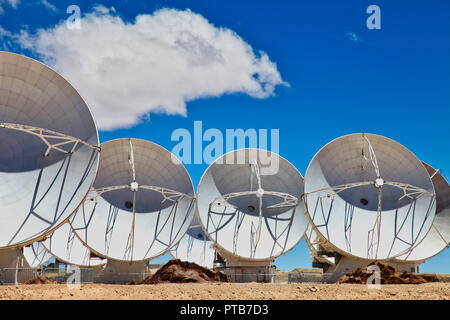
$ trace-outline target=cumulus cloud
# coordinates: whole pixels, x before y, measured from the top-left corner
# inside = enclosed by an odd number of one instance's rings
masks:
[[[81,18],[80,29],[68,30],[65,20],[51,29],[41,29],[33,34],[22,32],[19,36],[20,45],[40,55],[45,62],[51,65],[70,81],[90,106],[100,130],[108,130],[135,125],[154,112],[186,116],[186,102],[192,100],[205,97],[215,97],[232,93],[244,93],[256,98],[265,98],[273,95],[276,85],[285,85],[276,66],[264,52],[255,53],[251,46],[232,30],[215,26],[202,16],[189,10],[162,9],[150,14],[138,15],[133,22],[126,22],[111,9],[98,7]]]

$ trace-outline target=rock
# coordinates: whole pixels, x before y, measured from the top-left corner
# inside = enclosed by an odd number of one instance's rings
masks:
[[[380,271],[380,284],[418,284],[430,282],[439,282],[439,280],[436,276],[429,274],[424,274],[422,275],[409,273],[405,272],[401,273],[396,272],[394,268],[385,263],[379,262],[375,262],[368,265],[375,265],[379,267]],[[337,283],[365,284],[367,284],[368,278],[372,276],[371,272],[367,273],[367,267],[363,268],[358,268],[352,272],[348,273],[339,279]]]
[[[41,276],[37,276],[36,278],[25,281],[24,284],[60,284],[60,282],[55,281],[47,277]]]
[[[214,282],[230,282],[229,277],[222,272],[217,270],[212,270],[200,266],[194,263],[178,260],[180,259],[172,259],[163,266],[153,275],[148,277],[142,281],[136,284],[146,284],[169,283],[191,283]]]

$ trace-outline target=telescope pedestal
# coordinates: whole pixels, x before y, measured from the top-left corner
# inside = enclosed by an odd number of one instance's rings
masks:
[[[32,270],[30,270],[30,267],[23,254],[21,248],[16,248],[12,249],[4,249],[0,250],[0,283],[5,284],[23,283],[27,280],[34,278],[37,274]]]
[[[102,283],[127,284],[133,280],[137,282],[143,280],[146,264],[146,262],[124,262],[118,261],[108,260],[104,270],[95,280],[95,282]]]
[[[246,259],[234,256],[221,250],[217,250],[221,256],[225,261],[225,266],[224,270],[225,274],[229,276],[231,282],[245,283],[246,282],[261,282],[270,283],[274,282],[275,273],[272,264],[275,259],[263,260],[258,260]]]

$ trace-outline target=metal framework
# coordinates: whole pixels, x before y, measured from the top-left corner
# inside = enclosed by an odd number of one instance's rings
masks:
[[[0,127],[13,130],[24,132],[38,137],[48,146],[44,154],[47,157],[52,149],[59,151],[66,154],[72,154],[76,149],[79,144],[85,145],[95,150],[99,151],[100,147],[92,145],[80,139],[64,134],[54,131],[42,128],[26,125],[10,123],[0,123]],[[59,147],[70,144],[73,144],[69,152]],[[52,143],[48,140],[56,140],[61,142]]]
[[[61,205],[61,196],[63,192],[67,192],[64,188],[66,181],[67,174],[70,165],[71,155],[62,160],[59,168],[55,174],[50,184],[48,184],[45,190],[41,190],[42,176],[43,176],[44,168],[40,169],[34,190],[31,206],[29,212],[11,239],[9,240],[8,245],[12,244],[29,219],[33,217],[37,218],[47,224],[49,226],[43,231],[45,232],[49,231],[52,226],[65,214],[70,202],[64,206]],[[55,207],[54,215],[52,219],[47,219],[43,217],[36,212],[39,207],[43,202],[44,199],[53,187],[56,187],[57,182],[60,184],[59,189],[58,201]],[[72,201],[79,189],[89,176],[89,174],[94,168],[97,152],[93,150],[88,163],[86,166],[84,171],[80,178],[76,188],[70,197],[70,201]],[[42,232],[32,235],[29,239],[39,236]],[[58,180],[62,174],[63,177],[59,183]]]
[[[313,222],[317,214],[321,214],[324,221],[324,224],[317,224],[316,227],[325,227],[327,240],[329,239],[328,224],[336,195],[345,190],[352,188],[368,185],[377,185],[372,181],[361,182],[348,184],[325,188],[305,194],[305,207],[308,208],[308,196],[318,193],[312,216]],[[426,217],[428,217],[435,199],[435,195],[424,189],[404,183],[392,182],[387,181],[383,184],[399,188],[403,191],[403,195],[397,200],[401,200],[406,197],[410,198],[412,202],[404,221],[400,225],[399,231],[396,224],[396,237],[400,232],[410,214],[414,217],[415,211],[415,202],[424,195],[430,196],[430,202],[427,211]],[[368,250],[367,257],[376,259],[380,239],[382,211],[382,187],[380,187],[378,193],[377,218],[373,226],[368,232]],[[345,231],[347,248],[351,253],[351,234],[352,222],[354,210],[354,206],[346,204],[345,215]],[[328,208],[324,207],[323,199],[332,199]],[[417,238],[411,243],[398,239],[413,246],[417,240]],[[398,209],[396,211],[396,220],[397,222]],[[423,229],[423,224],[418,228]]]
[[[404,226],[406,221],[411,214],[413,222],[416,205],[415,199],[410,205],[408,209],[408,213],[403,220],[399,223],[398,213],[398,209],[396,210],[395,215],[395,220],[394,239],[391,246],[389,253],[392,251],[395,241],[398,240],[410,246],[405,252],[410,250],[415,247],[416,243],[418,245],[417,238],[423,228],[423,224],[419,227],[419,231],[416,237],[414,235],[414,223],[412,226],[411,235],[409,240],[401,237],[399,235],[402,230]],[[435,201],[435,197],[430,198],[430,203],[427,209],[426,216],[427,218],[431,213],[431,209]],[[408,254],[408,255],[412,252],[409,252]]]
[[[154,234],[153,239],[146,252],[146,256],[148,254],[155,243],[158,242],[162,244],[168,248],[173,241],[173,239],[177,238],[181,230],[179,230],[174,234],[173,232],[175,219],[177,212],[179,200],[172,205],[170,213],[164,221],[160,221],[161,215],[161,210],[159,211],[158,216],[157,225]],[[165,229],[168,224],[171,218],[170,226],[169,242],[161,241],[160,237],[162,233]],[[188,209],[188,213],[192,211],[194,207],[194,198],[188,197],[191,199],[190,204]],[[183,224],[185,223],[189,214],[185,214],[183,220]]]
[[[48,262],[52,257],[52,256],[42,244],[41,242],[33,242],[33,243],[23,248],[23,252],[26,259],[29,264],[31,268],[39,267]],[[25,250],[30,250],[31,252],[31,257],[28,253],[30,252]]]
[[[258,189],[253,191],[234,192],[217,197],[210,203],[209,207],[207,223],[207,230],[209,230],[210,222],[215,230],[209,234],[214,235],[217,243],[217,233],[230,222],[235,219],[233,242],[233,253],[235,254],[237,250],[237,244],[239,232],[246,213],[242,212],[237,206],[229,203],[229,200],[238,197],[250,195],[256,196],[259,200],[259,211],[257,224],[251,222],[250,239],[250,257],[254,258],[260,239],[261,235],[263,216],[263,195],[269,195],[278,197],[282,200],[278,203],[265,207],[265,209],[278,208],[293,208],[292,213],[290,217],[284,218],[276,216],[270,217],[264,217],[267,228],[274,242],[271,251],[271,256],[277,244],[281,249],[285,248],[296,207],[298,203],[298,199],[290,194],[274,191],[267,191],[262,189],[260,173],[259,167],[256,161],[250,164],[251,168],[250,183],[250,189],[253,189],[253,174],[256,176]],[[278,226],[280,221],[289,221],[283,230],[278,233]],[[275,229],[273,233],[269,224],[269,220],[275,221]],[[213,211],[212,207],[223,207],[223,211],[217,212]],[[219,214],[220,218],[217,225],[212,217]],[[279,241],[284,234],[286,236],[284,244]],[[228,218],[224,221],[225,216]]]
[[[66,247],[66,257],[71,257],[72,249],[76,241],[79,241],[75,234],[72,231],[70,227],[70,233],[69,231]],[[81,265],[89,266],[90,264],[90,250],[86,249],[82,260]]]
[[[431,213],[431,209],[435,200],[435,195],[424,189],[419,187],[404,183],[389,181],[384,181],[381,176],[376,156],[369,139],[363,133],[363,136],[368,145],[369,153],[369,158],[364,153],[364,148],[362,151],[362,156],[365,161],[370,161],[374,168],[376,176],[375,181],[369,181],[350,183],[324,188],[308,193],[304,194],[304,201],[306,210],[308,210],[308,196],[314,194],[318,194],[313,213],[312,220],[314,221],[319,208],[324,222],[323,224],[316,225],[317,228],[325,226],[326,236],[329,240],[328,224],[336,195],[345,190],[352,188],[371,185],[378,189],[377,217],[372,228],[368,230],[367,239],[368,248],[367,255],[368,259],[376,259],[378,255],[378,251],[380,240],[382,212],[382,187],[386,185],[401,189],[403,194],[398,200],[408,198],[412,200],[410,207],[404,219],[399,226],[397,225],[398,209],[396,211],[395,237],[391,247],[389,254],[392,250],[394,243],[397,239],[413,247],[417,241],[417,238],[424,226],[426,218],[419,228],[419,233],[414,238],[414,225],[412,229],[412,239],[408,241],[398,237],[406,221],[411,214],[414,219],[416,201],[425,195],[430,196],[430,201],[426,215],[427,218]],[[346,203],[344,228],[347,251],[351,252],[351,232],[354,209],[354,206]],[[329,208],[325,209],[322,199],[332,199]]]
[[[191,255],[193,250],[195,241],[198,239],[194,238],[196,237],[190,236],[187,232],[185,236],[187,242],[186,247],[186,258],[188,261],[191,259]],[[203,241],[203,249],[201,250],[200,257],[199,257],[201,262],[205,262],[206,256],[206,245],[207,241],[205,236],[203,239],[198,241]],[[175,257],[178,257],[179,255],[178,253],[180,249],[180,241],[175,245],[171,251],[175,251]],[[188,229],[192,229],[200,227],[202,227],[198,224],[194,225],[190,225]]]
[[[352,205],[346,202],[345,207],[345,218],[344,216],[345,222],[344,228],[345,230],[345,235],[346,247],[349,252],[351,252],[351,248],[352,228],[353,216],[355,207]]]
[[[53,178],[47,189],[43,193],[40,189],[41,185],[41,179],[45,170],[41,167],[36,183],[30,210],[20,226],[8,243],[8,245],[12,244],[20,232],[27,221],[33,216],[39,219],[49,225],[48,229],[44,230],[45,232],[63,215],[66,210],[68,205],[61,207],[60,202],[71,160],[71,156],[75,151],[78,145],[85,145],[92,149],[93,151],[84,172],[81,177],[77,187],[74,191],[70,199],[72,199],[87,177],[89,173],[93,170],[96,158],[96,152],[101,149],[97,146],[92,145],[78,138],[43,128],[20,124],[1,122],[0,128],[3,128],[28,133],[41,139],[47,146],[44,156],[48,156],[51,150],[55,150],[70,155],[61,162],[60,167]],[[40,205],[51,188],[55,186],[61,174],[63,177],[60,188],[60,192],[53,219],[46,219],[35,212]],[[73,144],[68,152],[60,147]],[[57,140],[53,143],[48,140]],[[39,199],[38,194],[43,194]],[[39,236],[37,234],[33,236]]]
[[[191,200],[188,212],[193,211],[194,197],[177,191],[162,187],[140,185],[139,188],[150,190],[161,193],[164,198],[161,202],[169,201],[173,203],[169,215],[163,220],[161,213],[162,213],[162,208],[158,211],[157,223],[153,240],[147,250],[145,256],[149,253],[154,243],[159,242],[166,245],[170,244],[171,240],[178,236],[179,232],[173,233],[175,217],[177,213],[178,205],[179,201],[186,197]],[[131,185],[121,185],[123,186],[106,187],[92,190],[86,201],[90,200],[96,202],[90,214],[85,211],[85,207],[82,206],[83,227],[75,228],[76,231],[85,229],[85,240],[87,243],[87,232],[88,228],[96,209],[97,203],[97,197],[106,192],[117,190],[131,189]],[[119,209],[115,205],[110,205],[105,234],[105,252],[108,253],[110,248],[110,244]],[[125,251],[123,256],[123,260],[132,261],[134,245],[134,236],[135,226],[134,222],[135,210],[136,190],[133,193],[133,217],[132,226],[129,234]],[[166,227],[170,227],[170,241],[167,243],[159,239],[162,232]],[[185,217],[185,221],[189,215],[188,213]]]
[[[91,259],[90,250],[79,240],[77,236],[72,230],[70,223],[66,223],[61,227],[54,232],[48,237],[45,242],[50,253],[59,260],[65,263],[65,264],[81,266],[92,266]],[[62,252],[58,250],[62,244],[65,246]],[[81,247],[83,251],[78,251]]]
[[[210,204],[208,218],[210,217],[210,214],[217,214],[225,216],[230,215],[231,217],[223,225],[221,224],[223,217],[221,217],[218,225],[213,224],[216,230],[211,233],[216,233],[226,225],[234,218],[236,219],[233,241],[233,253],[235,253],[238,239],[239,230],[246,214],[237,207],[229,203],[228,200],[237,197],[249,195],[253,195],[258,196],[258,191],[246,191],[242,192],[239,192],[223,195],[214,199]],[[298,203],[298,199],[290,194],[272,191],[264,191],[264,195],[271,195],[276,196],[282,199],[282,201],[276,204],[265,207],[266,209],[273,208],[295,208]],[[251,256],[253,258],[260,240],[262,225],[262,196],[260,199],[260,207],[258,219],[258,223],[256,226],[252,221],[251,228],[250,242],[251,252]],[[285,229],[279,234],[270,234],[275,241],[274,245],[279,244],[281,248],[285,247],[277,242],[287,229]],[[276,221],[276,227],[278,221],[288,220],[292,218],[296,210],[293,210],[292,215],[289,219],[285,219],[278,217],[267,217],[264,219],[271,219]],[[225,207],[223,212],[215,212],[211,209],[213,205]],[[233,214],[226,213],[228,207],[233,209]],[[272,253],[275,248],[273,247],[270,253]],[[269,233],[272,230],[268,227]]]
[[[314,231],[314,229],[311,224],[308,227],[307,231],[305,233],[305,242],[310,252],[311,256],[313,260],[315,259],[321,263],[325,263],[331,266],[335,266],[335,263],[326,258],[319,254],[318,249],[318,247],[322,244],[326,243],[326,241],[320,239],[318,235]],[[314,235],[315,239],[313,240],[312,241]]]
[[[161,221],[162,208],[159,210],[157,220],[154,237],[150,245],[145,254],[145,256],[149,253],[154,243],[159,242],[167,246],[169,246],[173,239],[178,236],[180,230],[174,234],[174,224],[179,201],[185,198],[191,199],[188,212],[192,210],[195,199],[191,196],[168,188],[156,186],[144,185],[139,185],[136,179],[136,172],[135,167],[133,146],[130,138],[130,148],[129,161],[132,180],[128,185],[109,186],[100,188],[92,189],[85,200],[95,201],[94,207],[91,213],[90,217],[86,218],[86,213],[83,205],[83,211],[82,211],[84,226],[75,230],[85,229],[85,240],[87,243],[87,231],[89,224],[96,209],[97,201],[98,197],[107,192],[129,189],[133,193],[131,230],[128,236],[126,247],[122,260],[133,261],[133,256],[135,237],[135,220],[136,194],[139,189],[148,190],[160,193],[163,197],[162,204],[168,201],[173,203],[169,214],[165,220]],[[110,245],[114,228],[119,210],[120,209],[110,204],[105,235],[105,252],[108,253],[110,249]],[[159,239],[163,230],[168,226],[170,220],[170,240],[168,244]],[[188,213],[184,218],[186,220],[189,215]]]
[[[163,203],[166,201],[177,202],[183,197],[187,197],[193,199],[193,197],[183,193],[167,188],[163,187],[143,185],[139,185],[139,189],[142,189],[154,191],[160,193],[164,198],[161,203]],[[134,192],[131,185],[120,185],[116,186],[106,187],[101,188],[93,189],[89,192],[88,199],[94,201],[95,201],[97,197],[102,195],[103,193],[113,191],[119,190],[128,189]]]

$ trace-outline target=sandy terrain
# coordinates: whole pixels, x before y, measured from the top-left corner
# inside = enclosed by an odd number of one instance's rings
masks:
[[[251,283],[241,284],[223,283],[203,283],[199,284],[168,284],[146,285],[116,285],[90,284],[82,285],[80,289],[70,289],[64,284],[25,285],[11,286],[0,286],[0,299],[44,299],[48,300],[61,299],[132,299],[171,300],[184,299],[188,300],[205,299],[216,300],[239,299],[256,299],[260,300],[277,299],[285,299],[289,300],[298,299],[416,299],[441,299],[450,300],[450,283],[429,283],[417,285],[384,285],[379,289],[368,289],[365,285],[353,284],[269,284]]]

